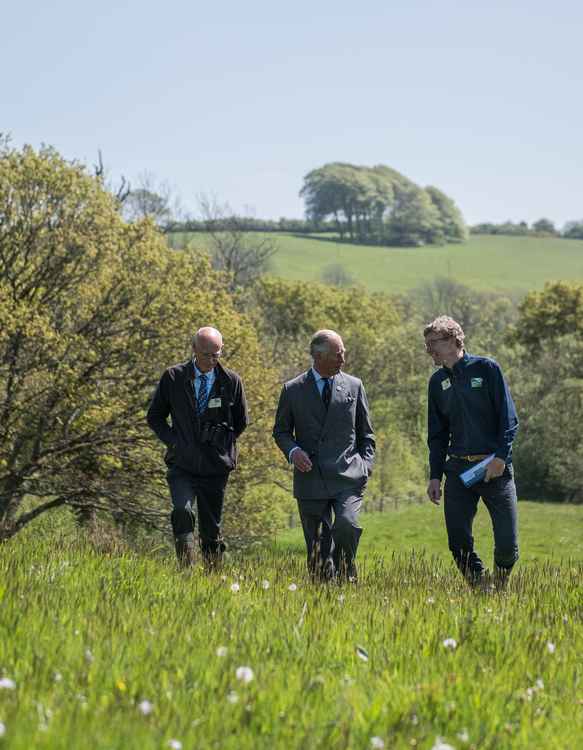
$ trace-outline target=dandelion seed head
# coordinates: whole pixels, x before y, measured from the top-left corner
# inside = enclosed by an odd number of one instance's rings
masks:
[[[435,600],[434,597],[430,596],[429,596],[426,601],[429,604],[434,604]]]
[[[88,663],[92,663],[94,659],[94,657],[90,649],[88,647],[85,651],[85,658]]]
[[[216,653],[217,657],[224,657],[227,655],[228,651],[227,647],[223,646],[220,646],[216,649]]]
[[[138,705],[138,709],[142,715],[146,716],[151,714],[153,710],[154,706],[150,701],[146,700],[142,700]]]
[[[298,587],[297,586],[295,583],[291,583],[288,587],[288,590],[292,592],[296,591]]]
[[[547,650],[550,654],[554,654],[556,650],[556,645],[552,642],[548,641],[546,645],[547,649]]]
[[[230,588],[231,592],[236,593],[240,591],[240,587],[239,583],[235,582],[231,584]]]
[[[464,727],[457,735],[458,739],[462,742],[465,743],[469,742],[469,735],[468,731]]]
[[[261,585],[264,590],[266,590],[270,588],[270,582],[267,580],[263,580]]]
[[[341,603],[343,603],[345,600],[345,596],[344,594],[340,594],[338,597],[338,601]]]
[[[7,677],[5,677],[0,679],[0,689],[4,689],[13,690],[17,687],[15,681]]]
[[[542,679],[543,678],[538,678],[535,683],[535,688],[538,690],[543,690],[544,688],[544,683]]]
[[[253,671],[250,667],[246,666],[241,666],[236,669],[236,678],[244,684],[248,684],[254,679],[254,675]]]
[[[62,681],[63,677],[61,673],[59,672],[55,672],[54,675],[54,681],[57,683]]]
[[[443,646],[447,649],[451,650],[455,650],[457,647],[457,641],[453,638],[450,637],[443,640]]]
[[[4,723],[2,722],[0,722],[0,737],[4,737],[6,733],[6,727]]]
[[[182,742],[176,739],[170,739],[167,744],[172,750],[182,750]]]
[[[235,704],[239,701],[239,697],[237,693],[234,691],[230,691],[227,695],[227,701],[231,704]]]
[[[435,742],[431,749],[432,750],[455,750],[455,748],[449,744],[445,742],[439,737],[437,737]]]
[[[383,750],[385,746],[383,739],[377,736],[373,736],[370,740],[370,747],[374,750]]]

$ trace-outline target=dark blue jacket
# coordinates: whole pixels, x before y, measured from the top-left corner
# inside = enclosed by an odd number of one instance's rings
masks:
[[[512,444],[518,429],[518,420],[513,400],[498,363],[492,359],[472,355],[465,352],[463,357],[450,369],[443,367],[433,374],[429,382],[428,413],[428,441],[431,479],[441,479],[447,455],[493,454],[511,464]]]

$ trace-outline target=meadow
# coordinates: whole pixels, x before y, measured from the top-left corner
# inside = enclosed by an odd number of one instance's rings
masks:
[[[280,233],[272,235],[278,249],[271,262],[270,272],[281,277],[306,281],[317,281],[326,267],[340,264],[354,281],[362,284],[372,291],[403,292],[432,281],[437,277],[448,277],[478,290],[512,293],[521,296],[528,291],[542,289],[546,280],[583,280],[583,241],[550,238],[473,235],[466,243],[414,248],[377,247],[336,242],[326,237],[306,237]],[[198,247],[205,247],[205,234],[178,233],[169,237],[170,246],[180,247],[189,242]]]
[[[583,741],[583,507],[532,503],[520,503],[522,557],[506,593],[469,591],[449,560],[440,509],[427,505],[400,506],[381,515],[365,515],[359,585],[314,585],[306,578],[299,529],[288,531],[271,545],[234,554],[222,572],[206,576],[198,566],[188,572],[177,571],[168,545],[151,545],[147,552],[104,553],[78,531],[67,514],[54,513],[0,548],[0,748],[305,748],[446,748],[578,748]],[[476,535],[485,561],[492,558],[487,514],[480,511]]]

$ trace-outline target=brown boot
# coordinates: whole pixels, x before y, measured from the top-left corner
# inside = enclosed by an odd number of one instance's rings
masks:
[[[181,568],[191,568],[195,563],[195,553],[194,540],[192,539],[192,535],[187,535],[191,538],[176,537],[175,542],[175,547],[178,563]]]

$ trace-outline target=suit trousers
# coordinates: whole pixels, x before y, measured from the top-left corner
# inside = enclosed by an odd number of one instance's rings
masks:
[[[187,544],[193,545],[195,524],[194,508],[196,503],[198,521],[200,547],[204,558],[220,555],[227,548],[222,538],[221,529],[222,512],[228,475],[204,476],[195,475],[173,464],[168,470],[167,477],[173,505],[171,520],[175,538]]]
[[[359,486],[350,488],[331,498],[323,499],[298,499],[298,506],[306,545],[308,569],[311,574],[321,574],[331,577],[336,573],[350,577],[356,576],[355,558],[362,530],[358,523],[358,515],[361,508],[365,482]]]
[[[468,577],[479,577],[484,571],[483,562],[475,551],[472,531],[473,521],[477,512],[478,503],[481,496],[491,517],[494,536],[494,561],[496,566],[509,571],[518,558],[517,498],[512,465],[508,465],[501,476],[486,483],[482,481],[467,489],[458,475],[469,467],[470,463],[457,459],[448,459],[445,469],[446,477],[444,492],[444,510],[450,550],[460,570]]]

